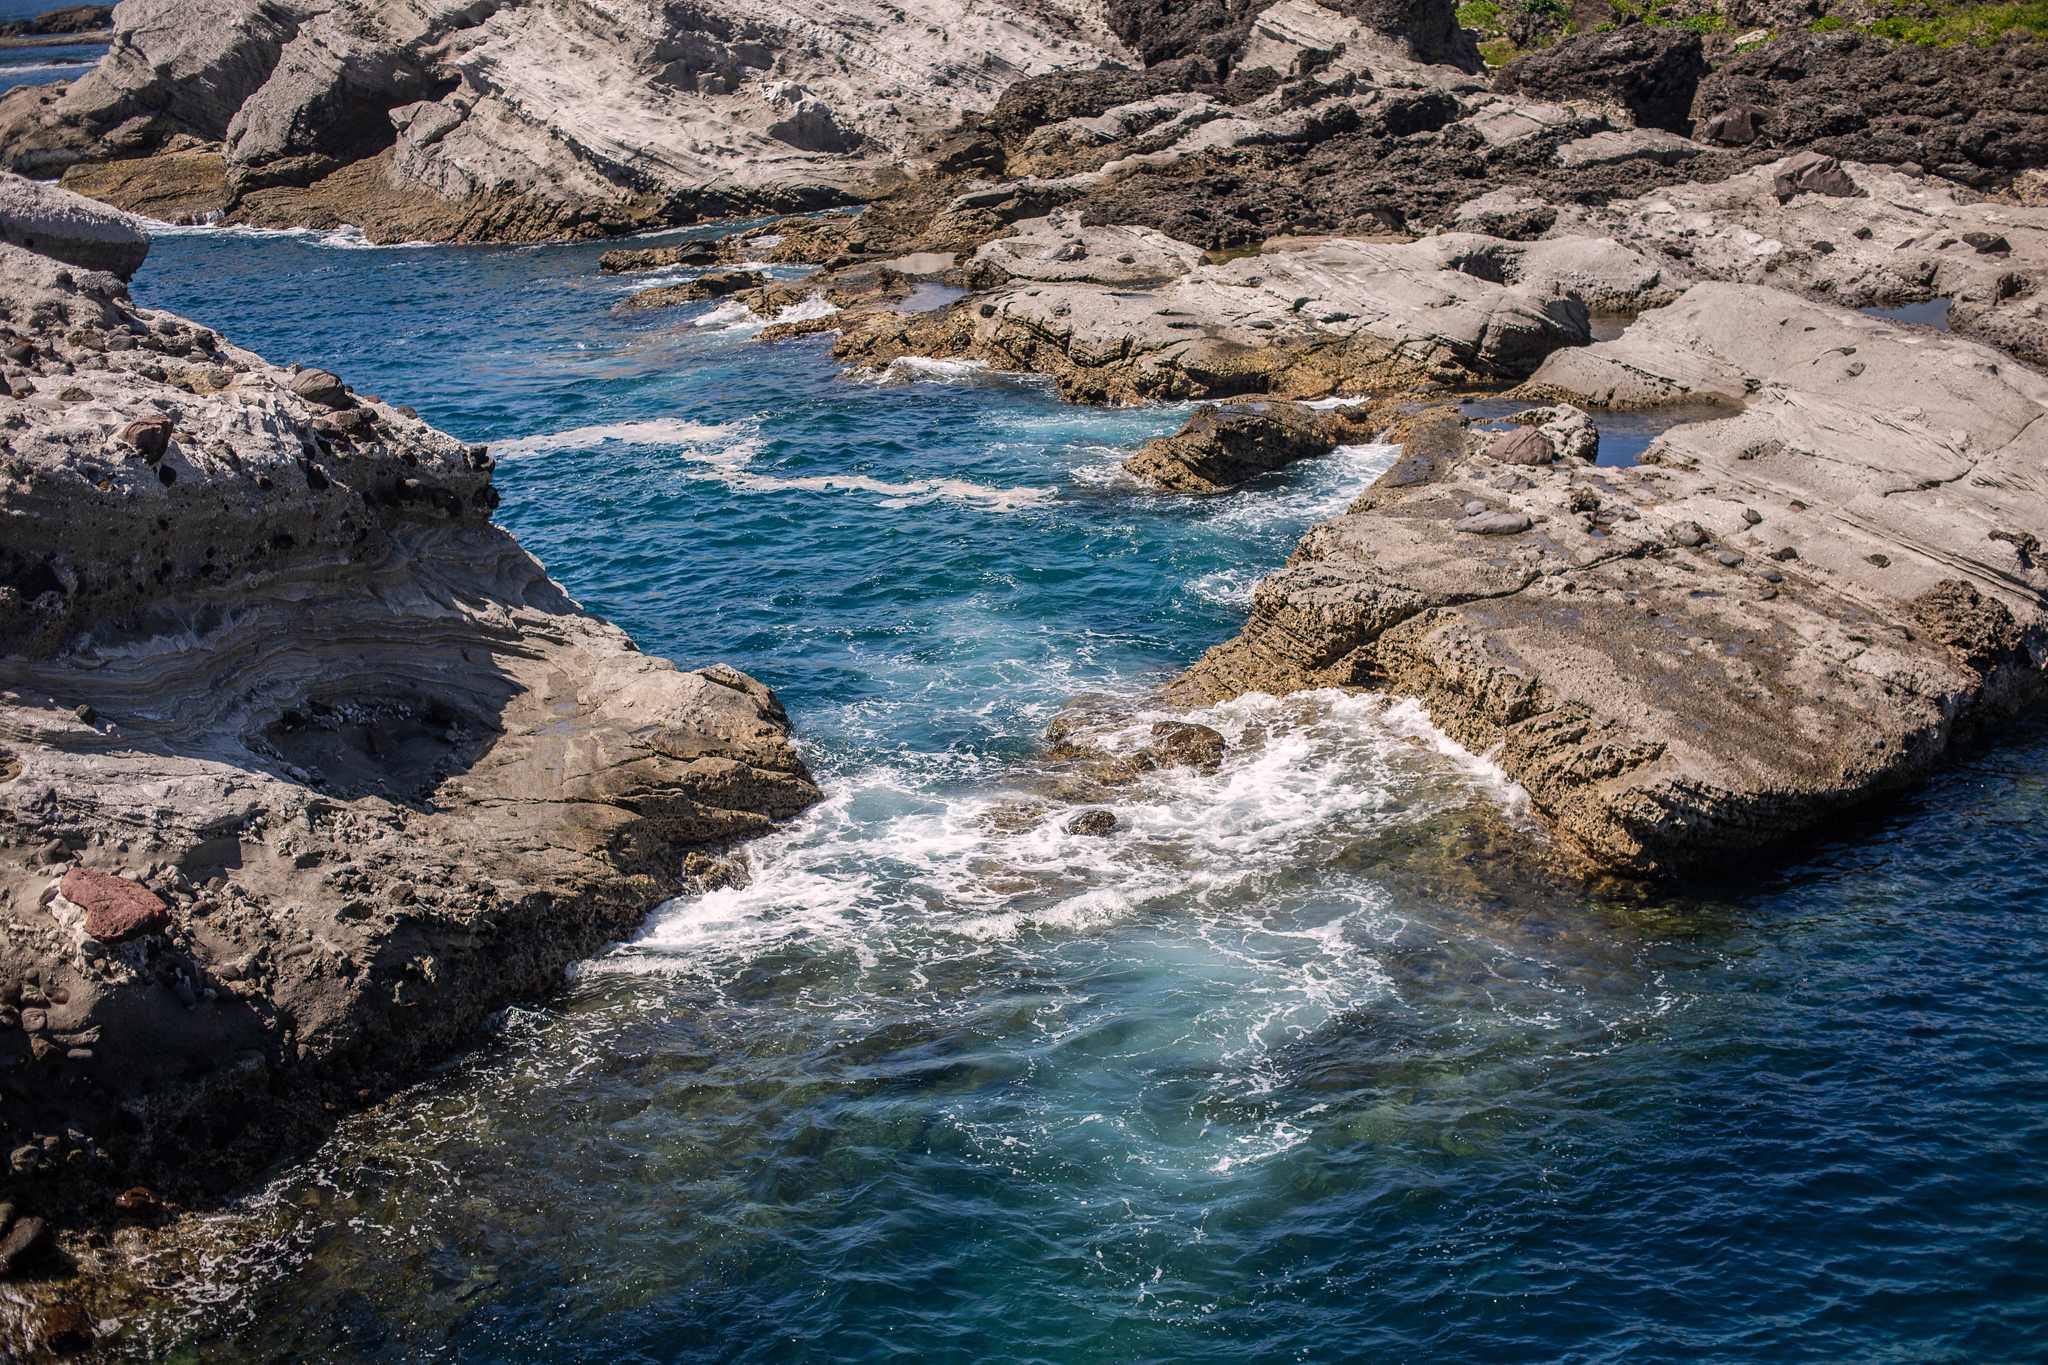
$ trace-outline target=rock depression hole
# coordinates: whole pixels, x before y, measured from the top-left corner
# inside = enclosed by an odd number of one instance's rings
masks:
[[[343,699],[309,699],[285,710],[262,732],[267,748],[303,780],[341,796],[424,794],[475,759],[494,731],[445,701],[426,698]]]
[[[1587,409],[1599,433],[1597,467],[1622,468],[1636,466],[1641,455],[1664,433],[1688,423],[1722,420],[1739,414],[1741,407],[1716,403],[1699,402],[1672,404],[1641,410]],[[1460,403],[1460,410],[1479,430],[1504,431],[1515,429],[1507,419],[1536,405],[1526,401],[1488,398]]]
[[[1936,298],[1921,302],[1892,307],[1868,307],[1858,310],[1867,315],[1904,323],[1922,324],[1943,332],[1950,331],[1949,315],[1952,299]]]

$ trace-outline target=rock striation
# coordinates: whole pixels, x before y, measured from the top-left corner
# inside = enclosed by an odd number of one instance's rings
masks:
[[[144,1184],[175,1206],[217,1195],[450,1047],[510,998],[537,991],[683,887],[744,874],[732,846],[818,798],[774,694],[730,667],[679,670],[582,609],[489,516],[497,500],[491,458],[319,370],[281,370],[201,326],[133,304],[118,277],[0,242],[0,346],[11,396],[0,398],[0,1085],[7,1201],[74,1228],[111,1216],[113,1192]],[[111,234],[126,225],[107,209],[73,204]]]
[[[1584,407],[1720,401],[1729,416],[1672,427],[1630,470],[1504,462],[1453,413],[1417,427],[1399,461],[1338,518],[1311,529],[1283,571],[1261,582],[1247,627],[1176,680],[1169,695],[1191,706],[1250,691],[1366,685],[1423,698],[1437,723],[1469,748],[1492,754],[1568,842],[1601,866],[1634,875],[1665,875],[1711,868],[1729,855],[1791,844],[1832,816],[1904,787],[1980,727],[2048,698],[2048,575],[2034,528],[2048,523],[2048,379],[1989,347],[1755,285],[1705,283],[1638,319],[1615,341],[1553,353],[1523,392]]]

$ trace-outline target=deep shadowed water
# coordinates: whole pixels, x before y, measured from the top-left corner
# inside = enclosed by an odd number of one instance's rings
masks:
[[[1252,584],[1313,520],[1340,510],[1392,452],[1351,447],[1223,499],[1156,496],[1123,480],[1117,461],[1184,410],[1081,411],[1030,383],[942,365],[867,384],[839,377],[821,340],[761,348],[711,304],[624,318],[592,247],[364,250],[339,237],[187,232],[165,235],[134,289],[281,362],[319,363],[501,456],[502,518],[579,598],[685,664],[728,660],[779,689],[829,799],[750,851],[751,885],[674,902],[545,1008],[515,1008],[479,1047],[212,1222],[221,1247],[167,1270],[163,1311],[124,1323],[126,1350],[186,1360],[801,1362],[1998,1362],[2048,1355],[2047,724],[2030,724],[1785,870],[1677,894],[1588,893],[1545,877],[1522,853],[1518,797],[1488,765],[1438,743],[1415,707],[1332,693],[1240,701],[1206,716],[1233,744],[1219,774],[1159,773],[1113,802],[1123,828],[1108,840],[1066,834],[1031,762],[1047,718],[1078,692],[1143,697],[1242,620]]]

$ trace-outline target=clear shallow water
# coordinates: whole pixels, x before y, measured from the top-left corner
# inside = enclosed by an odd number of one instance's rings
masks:
[[[709,306],[626,319],[607,309],[633,286],[595,275],[597,248],[356,250],[339,238],[168,234],[135,285],[139,298],[196,316],[276,360],[318,363],[501,455],[502,519],[586,602],[684,663],[729,660],[780,690],[829,799],[750,851],[751,885],[672,903],[544,1009],[514,1009],[491,1039],[226,1214],[163,1271],[164,1301],[126,1324],[127,1351],[189,1360],[738,1361],[1974,1361],[2038,1359],[2048,1336],[2043,880],[2048,726],[2033,725],[1791,869],[1742,885],[1592,896],[1526,857],[1516,796],[1486,765],[1438,743],[1415,708],[1332,694],[1238,701],[1205,716],[1232,741],[1224,767],[1082,793],[1036,758],[1044,722],[1077,692],[1110,693],[1131,707],[1241,620],[1251,587],[1310,521],[1340,509],[1392,452],[1352,447],[1220,500],[1158,497],[1122,480],[1117,460],[1182,412],[1068,409],[1031,382],[938,365],[863,384],[837,377],[821,342],[752,347]],[[1116,810],[1124,828],[1106,841],[1064,832],[1076,795]]]

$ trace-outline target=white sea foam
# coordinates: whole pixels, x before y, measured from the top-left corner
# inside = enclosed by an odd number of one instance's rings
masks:
[[[831,316],[840,311],[837,305],[830,303],[821,292],[813,291],[799,303],[785,306],[778,311],[775,321],[781,323],[815,320]]]
[[[494,456],[500,459],[613,444],[640,446],[675,445],[684,449],[688,458],[707,458],[727,462],[749,459],[756,445],[750,429],[740,424],[707,424],[672,418],[661,418],[642,421],[586,426],[553,434],[504,441],[491,446]]]

